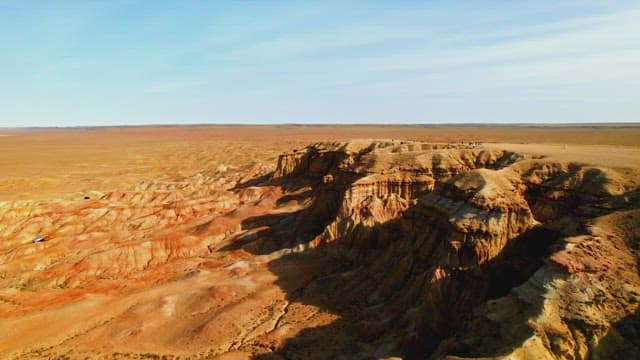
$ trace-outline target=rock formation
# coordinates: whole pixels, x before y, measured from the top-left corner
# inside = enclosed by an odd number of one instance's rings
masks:
[[[312,247],[324,247],[356,260],[347,278],[341,277],[341,298],[362,304],[360,324],[377,329],[378,345],[393,344],[403,356],[422,358],[434,352],[433,358],[444,357],[449,353],[462,357],[510,355],[504,348],[516,348],[510,352],[517,357],[582,358],[605,351],[598,343],[616,321],[634,313],[638,279],[634,258],[612,251],[636,243],[638,238],[616,239],[610,235],[596,237],[597,247],[579,256],[566,254],[566,247],[574,249],[594,240],[593,229],[589,224],[614,215],[601,216],[637,206],[638,185],[633,179],[614,170],[578,164],[563,164],[505,152],[490,152],[477,148],[401,143],[374,143],[366,146],[358,144],[317,144],[305,150],[281,156],[275,176],[325,178],[316,185],[320,194],[327,192],[341,194],[335,198],[319,196],[303,218],[312,217],[314,207],[337,209],[321,233],[307,243]],[[571,283],[563,272],[584,272],[586,262],[599,263],[598,256],[612,253],[621,256],[616,266],[600,266],[599,274],[588,280],[582,275]],[[600,310],[586,294],[583,307],[576,301],[574,292],[593,293],[588,281],[593,281],[608,298]],[[606,349],[610,354],[621,351],[638,354],[632,338],[615,338],[625,349]],[[499,311],[505,339],[495,339],[501,325],[493,325],[490,311]],[[588,322],[581,313],[590,313],[601,320]],[[541,304],[540,300],[550,293],[558,299]],[[326,206],[325,201],[338,201],[339,205]],[[473,325],[486,332],[479,337]],[[503,270],[521,272],[511,276]],[[514,337],[523,344],[514,344]],[[296,223],[306,226],[302,219]]]
[[[578,359],[640,356],[638,309],[640,302],[639,254],[640,194],[638,169],[613,169],[542,159],[507,151],[488,150],[476,144],[428,144],[405,141],[358,141],[315,144],[281,155],[272,173],[266,167],[249,174],[217,172],[215,176],[198,175],[178,182],[146,182],[126,191],[116,191],[75,201],[1,203],[0,286],[0,330],[13,328],[0,353],[20,357],[55,356],[63,352],[75,357],[120,353],[135,356],[145,353],[202,357],[246,355],[256,358],[465,358]],[[86,309],[87,323],[69,326],[44,341],[30,336],[26,319],[37,319],[37,311],[53,319],[78,309]],[[104,349],[91,348],[92,340],[109,339]],[[45,233],[49,240],[32,245],[31,238]],[[110,304],[104,315],[93,309]]]

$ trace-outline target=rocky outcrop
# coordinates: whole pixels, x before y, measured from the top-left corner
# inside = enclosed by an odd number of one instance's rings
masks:
[[[410,173],[425,175],[438,178],[449,176],[480,167],[495,168],[500,168],[510,164],[522,158],[522,155],[510,152],[481,149],[471,145],[444,145],[424,144],[405,141],[382,141],[361,140],[357,141],[320,143],[311,145],[302,150],[296,150],[280,155],[274,175],[274,179],[286,176],[302,176],[314,178],[319,178],[334,172],[351,172],[362,175],[369,174]]]
[[[416,198],[421,194],[433,190],[436,181],[431,177],[427,175],[399,174],[373,174],[358,179],[349,186],[345,195],[345,200],[352,204],[357,204],[371,196],[379,198],[383,198],[393,194],[408,200],[412,200]],[[345,204],[346,208],[350,204]]]
[[[315,202],[300,218],[322,218],[324,226],[308,244],[348,258],[357,267],[345,278],[342,296],[350,302],[362,302],[387,315],[381,316],[363,311],[361,323],[367,329],[375,329],[382,343],[395,343],[405,356],[421,358],[435,351],[435,358],[451,355],[498,356],[503,354],[491,341],[517,349],[510,354],[521,359],[535,353],[552,358],[583,358],[598,351],[593,345],[623,314],[633,313],[634,306],[612,289],[604,290],[618,313],[611,320],[589,323],[585,318],[570,320],[564,312],[577,315],[587,308],[578,308],[570,295],[578,289],[566,287],[573,281],[581,288],[591,288],[584,277],[568,278],[566,273],[605,272],[605,268],[587,270],[590,257],[569,257],[549,247],[593,238],[581,223],[633,205],[638,199],[638,184],[616,171],[584,165],[531,159],[524,155],[505,152],[491,152],[467,146],[427,146],[423,144],[386,142],[354,147],[332,144],[329,152],[324,146],[312,145],[305,152],[305,160],[287,168],[303,169],[281,172],[279,176],[323,178],[316,183],[319,194]],[[476,307],[481,311],[498,311],[497,321],[530,330],[510,334],[507,329],[503,341],[489,335],[496,328],[468,317]],[[476,339],[471,330],[447,339],[476,321],[485,325],[472,325],[486,330],[486,340],[454,340],[461,336]],[[537,311],[547,318],[537,327],[530,324]],[[551,292],[560,302],[539,303]],[[607,310],[589,310],[600,319],[607,318]],[[624,278],[638,284],[632,270]],[[333,209],[318,217],[318,209]],[[519,281],[523,284],[510,292],[506,286],[517,286]],[[603,248],[589,254],[612,252]],[[506,293],[503,299],[484,301]],[[305,173],[313,161],[315,170]],[[597,328],[600,335],[588,335]],[[523,333],[539,334],[522,337]],[[546,331],[547,337],[538,335]]]
[[[325,243],[334,239],[333,233],[339,228],[344,227],[343,220],[355,224],[365,219],[371,223],[379,222],[362,202],[372,203],[374,199],[382,200],[392,196],[397,197],[408,204],[413,203],[422,195],[433,191],[436,185],[457,174],[461,174],[477,168],[501,168],[523,157],[522,155],[501,151],[490,151],[468,146],[434,145],[400,141],[392,142],[358,141],[346,143],[324,143],[311,145],[304,150],[284,154],[280,156],[274,177],[278,178],[287,177],[291,178],[302,177],[316,179],[317,188],[320,195],[315,203],[315,208],[333,209],[328,217],[336,220],[327,227],[327,232],[316,243]],[[398,215],[405,206],[393,205],[391,211],[378,212]],[[390,201],[396,205],[398,201]]]
[[[445,266],[450,268],[469,269],[481,266],[500,254],[508,242],[535,226],[537,223],[523,195],[524,188],[517,175],[508,169],[497,171],[485,169],[478,169],[459,175],[443,184],[441,193],[432,192],[423,197],[420,204],[424,209],[426,218],[432,217],[444,220],[449,227],[445,237],[441,238],[435,258],[440,260],[439,266]]]
[[[623,218],[636,229],[639,211],[633,211],[605,216],[591,223],[586,235],[565,238],[558,244],[558,248],[526,282],[510,291],[506,296],[483,304],[476,309],[466,328],[460,329],[456,335],[442,342],[432,358],[523,358],[558,359],[617,358],[637,358],[640,354],[640,348],[637,340],[638,316],[640,285],[637,267],[638,258],[627,246],[637,246],[638,238],[624,231],[620,234],[611,231],[609,227]]]

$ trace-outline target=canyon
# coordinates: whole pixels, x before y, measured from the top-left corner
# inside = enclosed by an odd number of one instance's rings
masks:
[[[206,136],[184,148],[177,142],[162,147],[176,156],[163,161],[134,140],[141,167],[123,173],[120,166],[87,181],[82,190],[57,192],[55,186],[67,187],[55,174],[45,181],[57,185],[12,195],[0,203],[0,358],[71,358],[364,359],[380,358],[435,359],[595,359],[640,357],[640,167],[637,146],[600,148],[587,144],[554,145],[512,144],[494,133],[453,139],[432,138],[417,131],[393,128],[388,131],[395,139],[357,139],[345,129],[347,139],[315,141],[319,136],[307,129],[295,129],[302,137],[257,146],[249,129],[242,144],[225,142],[212,149]],[[380,130],[365,128],[362,135],[379,135]],[[17,187],[15,179],[2,183],[8,190]],[[146,167],[150,162],[163,163],[159,169]],[[63,172],[73,179],[84,172]],[[81,160],[90,165],[99,156]],[[45,241],[31,242],[40,235]]]

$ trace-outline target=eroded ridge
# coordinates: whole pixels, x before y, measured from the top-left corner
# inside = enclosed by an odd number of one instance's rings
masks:
[[[280,155],[277,164],[255,168],[251,173],[211,172],[175,182],[146,182],[126,191],[116,191],[71,201],[4,203],[0,220],[3,226],[0,260],[0,328],[10,335],[0,342],[0,353],[18,357],[115,355],[125,357],[156,356],[286,358],[382,358],[392,356],[411,358],[461,358],[490,357],[583,359],[593,356],[640,357],[638,315],[640,280],[638,275],[639,173],[638,169],[614,169],[546,159],[507,151],[487,149],[478,144],[427,144],[411,141],[360,141],[319,143]],[[44,329],[37,324],[53,318],[58,324]],[[30,239],[43,233],[48,241],[33,244]]]

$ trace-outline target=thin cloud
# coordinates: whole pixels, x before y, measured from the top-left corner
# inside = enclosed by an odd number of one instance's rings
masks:
[[[501,62],[522,61],[529,61],[533,59],[567,57],[578,58],[582,55],[596,53],[607,52],[612,50],[637,47],[640,42],[640,11],[632,14],[619,14],[615,16],[608,17],[609,20],[617,19],[621,21],[607,21],[599,26],[586,29],[580,29],[565,33],[540,36],[534,39],[518,40],[509,41],[491,45],[470,47],[453,50],[441,51],[431,51],[371,58],[359,60],[358,64],[373,71],[406,70],[429,69],[434,70],[462,66],[471,66]]]
[[[367,45],[372,45],[395,41],[401,41],[419,38],[424,38],[426,35],[424,30],[416,28],[404,28],[392,29],[376,26],[359,25],[321,31],[313,31],[306,34],[291,34],[282,36],[255,44],[247,51],[261,56],[274,57],[286,57],[317,53],[323,51],[349,48]]]
[[[630,11],[619,12],[596,16],[589,16],[567,19],[564,20],[504,29],[473,34],[466,34],[463,39],[472,40],[497,40],[503,38],[517,37],[540,36],[570,32],[578,30],[579,31],[601,26],[604,24],[610,24],[625,23],[631,21],[637,21],[640,17],[640,10],[628,10]]]

